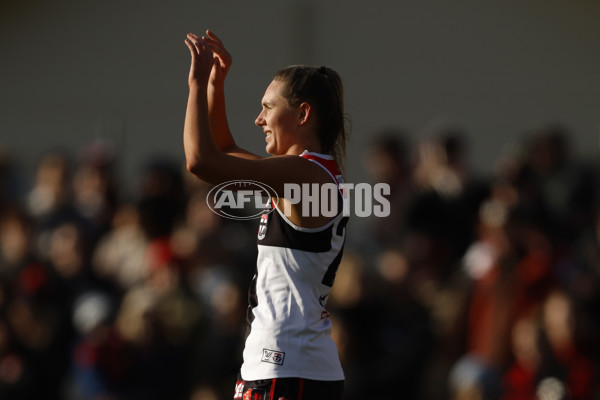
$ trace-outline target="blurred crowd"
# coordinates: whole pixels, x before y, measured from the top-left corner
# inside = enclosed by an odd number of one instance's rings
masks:
[[[571,156],[568,130],[559,125],[545,125],[527,132],[493,163],[490,176],[477,175],[470,166],[466,134],[457,126],[438,126],[411,143],[407,134],[395,129],[375,133],[362,154],[362,165],[371,181],[390,184],[391,215],[385,218],[351,219],[345,253],[328,304],[346,377],[345,400],[363,399],[550,400],[599,398],[600,290],[600,184],[596,160],[587,161]],[[209,400],[232,399],[246,331],[247,288],[255,270],[257,221],[233,221],[215,215],[205,203],[210,187],[194,178],[179,163],[159,158],[149,160],[132,186],[124,187],[116,174],[119,155],[106,142],[87,145],[75,155],[55,151],[42,155],[32,177],[25,177],[8,155],[0,155],[0,399],[122,400],[153,399]]]

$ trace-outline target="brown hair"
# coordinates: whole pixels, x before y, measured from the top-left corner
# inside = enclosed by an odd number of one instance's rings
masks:
[[[275,74],[274,79],[284,82],[287,86],[284,95],[291,106],[297,106],[304,102],[309,103],[314,111],[317,119],[317,134],[322,146],[322,152],[333,156],[342,168],[347,136],[346,124],[347,119],[344,113],[343,94],[343,88],[340,76],[332,69],[324,66],[316,67],[299,65],[283,68]]]

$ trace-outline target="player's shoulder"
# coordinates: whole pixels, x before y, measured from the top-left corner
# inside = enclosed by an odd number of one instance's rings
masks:
[[[329,174],[338,184],[343,182],[342,174],[340,170],[337,162],[333,156],[326,154],[317,153],[305,151],[299,156],[321,166],[321,168],[326,170]]]

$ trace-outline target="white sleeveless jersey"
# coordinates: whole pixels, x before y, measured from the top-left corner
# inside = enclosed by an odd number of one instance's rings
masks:
[[[268,210],[263,214],[259,225],[257,270],[249,292],[248,320],[250,327],[243,354],[242,377],[245,381],[290,377],[327,381],[344,380],[344,375],[340,363],[336,346],[331,337],[331,324],[325,305],[342,256],[345,237],[345,226],[348,220],[341,212],[331,221],[323,227],[311,229],[296,226],[276,206],[274,210]],[[299,155],[318,164],[330,174],[338,187],[343,180],[335,161],[331,156],[305,152]]]

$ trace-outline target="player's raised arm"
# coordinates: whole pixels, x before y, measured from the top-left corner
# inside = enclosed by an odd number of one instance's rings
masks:
[[[212,136],[209,120],[208,111],[207,88],[214,61],[212,52],[197,35],[189,33],[186,38],[185,42],[190,51],[191,57],[190,70],[188,78],[189,93],[184,128],[183,142],[188,170],[192,172],[204,165],[209,165],[218,161],[213,159],[220,154]]]
[[[244,149],[238,147],[232,135],[230,130],[226,113],[225,90],[225,80],[228,72],[232,64],[232,58],[229,52],[225,48],[221,39],[211,31],[207,29],[206,35],[201,38],[206,46],[213,52],[214,62],[210,77],[208,82],[207,93],[209,122],[215,143],[220,150],[226,153],[240,157],[255,159],[263,158]]]
[[[191,63],[188,81],[189,85],[189,94],[185,120],[183,138],[187,169],[202,180],[215,184],[236,179],[258,180],[270,186],[278,193],[282,194],[285,182],[304,182],[313,180],[315,168],[311,163],[298,157],[290,157],[284,150],[276,154],[284,157],[254,158],[225,153],[216,145],[208,112],[208,105],[207,90],[209,79],[213,70],[214,60],[212,51],[203,39],[193,34],[188,34],[185,41],[191,53]],[[321,172],[316,169],[317,175]]]

